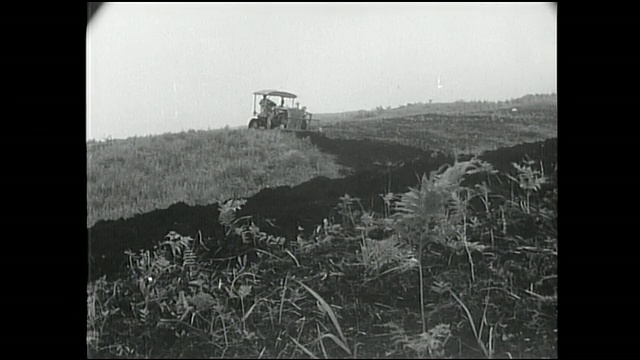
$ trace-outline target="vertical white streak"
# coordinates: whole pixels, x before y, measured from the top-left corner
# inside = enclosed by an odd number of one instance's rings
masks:
[[[89,25],[87,28],[87,36],[86,40],[87,44],[86,65],[86,118],[86,134],[87,140],[92,138],[91,127],[91,100],[92,96],[91,91],[91,53],[91,28]]]

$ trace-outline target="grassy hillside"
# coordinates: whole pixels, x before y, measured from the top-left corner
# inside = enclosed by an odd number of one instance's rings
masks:
[[[335,177],[339,175],[340,166],[335,165],[331,156],[321,153],[306,139],[298,139],[294,135],[274,131],[221,130],[217,131],[195,131],[146,137],[139,137],[102,143],[87,142],[88,227],[100,220],[128,217],[160,208],[165,208],[177,202],[184,202],[191,205],[203,205],[237,196],[249,196],[262,188],[297,184],[318,176]]]
[[[493,112],[489,114],[440,115],[434,114],[372,120],[358,120],[346,121],[323,125],[323,131],[332,138],[351,139],[367,139],[397,143],[427,150],[453,151],[477,154],[487,150],[494,150],[501,147],[513,146],[520,143],[540,141],[550,138],[557,137],[557,113],[548,109],[535,108],[531,109],[524,108],[516,113],[509,111]]]
[[[166,207],[181,201],[191,205],[206,205],[235,196],[250,196],[265,187],[298,184],[320,175],[331,177],[339,176],[340,168],[331,156],[322,153],[312,145],[310,139],[298,139],[294,135],[277,132],[250,132],[243,129],[231,130],[203,131],[119,140],[103,143],[89,142],[87,155],[88,167],[88,227],[100,220],[115,219]],[[510,109],[470,114],[432,114],[370,120],[351,120],[322,125],[324,133],[330,138],[384,141],[429,150],[464,153],[478,153],[520,143],[539,141],[557,136],[557,109],[547,103],[522,103],[516,113]]]
[[[493,102],[481,101],[459,101],[448,103],[408,103],[395,108],[379,106],[375,109],[367,110],[350,111],[339,113],[324,113],[314,114],[314,118],[319,119],[323,124],[359,120],[373,120],[397,118],[430,114],[431,115],[457,115],[464,114],[471,115],[475,114],[496,115],[503,114],[510,111],[514,107],[520,110],[531,111],[531,110],[542,111],[551,111],[555,112],[557,107],[557,96],[554,94],[543,94],[539,95],[528,95],[515,99],[504,101]]]

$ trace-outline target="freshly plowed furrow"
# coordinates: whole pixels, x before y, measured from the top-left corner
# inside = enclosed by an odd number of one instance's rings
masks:
[[[257,224],[265,231],[290,238],[296,236],[298,225],[309,231],[322,222],[322,218],[329,218],[340,197],[346,194],[360,198],[365,208],[381,211],[382,201],[379,195],[389,191],[397,193],[417,184],[418,177],[453,161],[440,153],[436,154],[405,146],[371,141],[330,139],[318,133],[302,133],[298,136],[309,136],[314,144],[323,151],[335,155],[337,163],[350,167],[355,172],[345,178],[335,179],[319,177],[293,187],[266,188],[249,199],[237,216],[252,215]],[[127,249],[137,250],[152,247],[171,230],[184,235],[194,236],[201,230],[204,239],[223,239],[223,230],[217,221],[218,215],[217,204],[205,206],[188,206],[182,202],[163,210],[157,210],[125,220],[100,221],[88,230],[90,252],[93,258],[90,270],[90,279],[106,274],[111,275],[125,267],[126,257],[123,253]],[[543,142],[523,144],[486,153],[482,158],[493,164],[496,169],[507,172],[512,171],[511,162],[520,162],[527,155],[532,159],[543,162],[546,174],[553,174],[557,160],[557,138]],[[467,183],[478,182],[480,178],[470,178]],[[276,227],[270,225],[263,219],[269,219]]]

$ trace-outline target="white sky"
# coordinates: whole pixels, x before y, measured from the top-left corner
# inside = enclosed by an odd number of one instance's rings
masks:
[[[277,89],[295,93],[310,112],[321,113],[368,109],[418,102],[446,102],[460,100],[503,100],[528,94],[557,92],[556,7],[551,3],[200,3],[106,3],[96,14],[87,30],[87,138],[121,138],[186,130],[246,125],[252,114],[253,91],[265,89]],[[437,89],[438,76],[445,87]]]

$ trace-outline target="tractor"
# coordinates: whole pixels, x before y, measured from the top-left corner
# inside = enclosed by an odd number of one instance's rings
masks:
[[[258,129],[262,128],[267,129],[300,130],[310,130],[310,125],[312,121],[318,121],[312,118],[312,114],[306,112],[306,107],[299,108],[299,103],[293,101],[298,97],[294,94],[282,91],[272,90],[263,90],[254,92],[253,113],[254,117],[250,120],[248,128],[253,129]],[[257,102],[260,106],[260,112],[256,111],[256,106]],[[285,100],[291,100],[290,104],[286,104]],[[258,103],[259,96],[261,98]],[[279,100],[279,103],[275,102]]]

